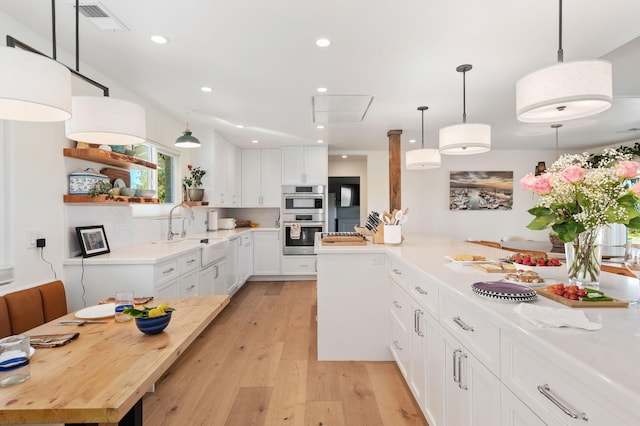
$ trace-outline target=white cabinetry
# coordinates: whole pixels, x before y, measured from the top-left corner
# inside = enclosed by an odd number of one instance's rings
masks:
[[[257,231],[253,232],[253,275],[276,275],[280,274],[280,231]]]
[[[328,152],[326,147],[282,147],[282,185],[297,185],[301,184],[310,185],[327,185],[328,179]]]
[[[239,257],[238,256],[239,262],[240,280],[243,285],[247,280],[253,273],[253,236],[251,232],[247,232],[242,234],[240,238]]]
[[[240,248],[241,240],[239,236],[230,238],[227,258],[226,279],[226,287],[225,292],[230,295],[234,294],[240,287],[241,280],[240,263]]]
[[[207,295],[226,295],[226,260],[223,259],[207,267],[200,272],[200,281],[199,286],[200,294]]]
[[[212,178],[207,179],[206,182],[211,185],[211,190],[207,187],[204,195],[209,199],[213,206],[220,207],[238,207],[240,204],[240,180],[241,160],[240,149],[222,140],[215,140],[214,145]]]
[[[443,425],[475,425],[479,426],[490,425],[500,425],[500,381],[466,348],[443,327],[441,331],[442,341],[442,356],[445,362],[444,375],[444,401],[445,411]]]
[[[281,153],[279,149],[242,149],[241,183],[242,203],[242,207],[279,207],[281,202]]]
[[[316,275],[317,271],[317,259],[315,255],[283,255],[281,262],[283,275]]]

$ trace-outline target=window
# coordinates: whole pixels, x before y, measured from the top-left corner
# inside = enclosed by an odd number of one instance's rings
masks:
[[[176,179],[175,171],[179,158],[178,154],[168,148],[150,141],[134,146],[135,153],[135,157],[157,164],[157,170],[130,170],[131,187],[139,189],[152,189],[157,191],[157,196],[161,203],[172,203],[179,198],[174,183]]]

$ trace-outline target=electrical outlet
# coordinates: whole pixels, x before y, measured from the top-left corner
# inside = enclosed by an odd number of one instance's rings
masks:
[[[37,240],[41,238],[45,238],[44,235],[44,231],[40,230],[31,229],[27,231],[27,248],[36,248],[37,246]]]

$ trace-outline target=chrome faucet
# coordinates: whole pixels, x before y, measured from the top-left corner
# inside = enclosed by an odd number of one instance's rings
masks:
[[[179,234],[173,232],[173,219],[172,215],[174,210],[179,207],[186,207],[189,212],[190,220],[194,220],[194,215],[193,211],[191,207],[185,203],[180,203],[182,204],[178,204],[171,208],[169,215],[167,240],[173,240],[174,235],[175,236]],[[184,217],[182,223],[181,237],[183,238],[186,236],[185,221],[186,217]]]

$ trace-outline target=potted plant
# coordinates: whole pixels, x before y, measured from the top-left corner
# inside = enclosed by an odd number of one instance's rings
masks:
[[[202,184],[202,178],[207,172],[200,167],[193,167],[190,163],[187,167],[189,171],[189,176],[185,176],[182,181],[184,189],[188,195],[188,201],[202,201],[204,194],[204,189],[199,188]]]

